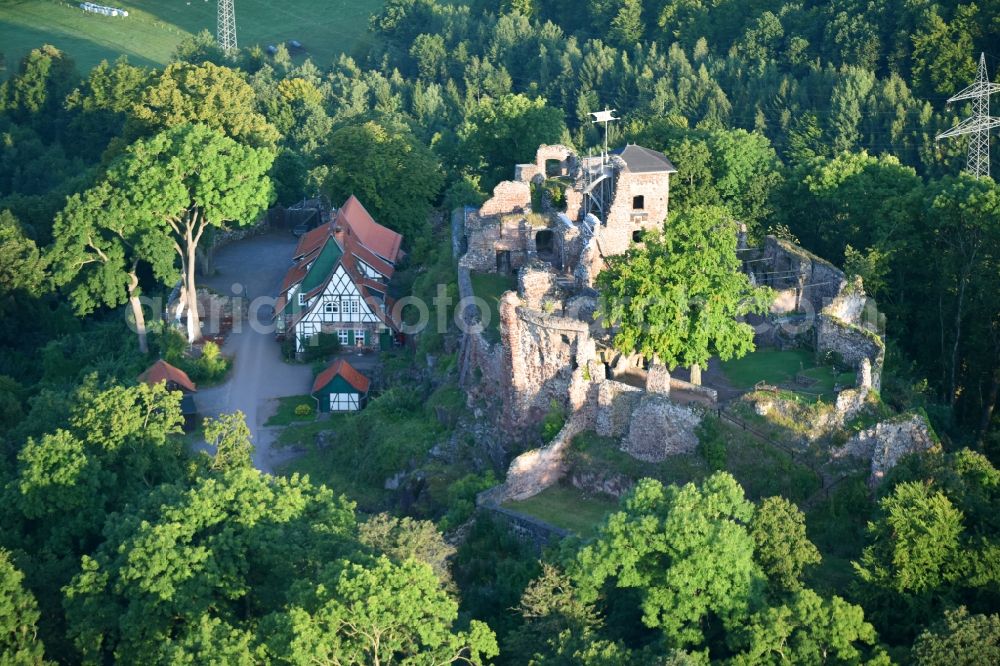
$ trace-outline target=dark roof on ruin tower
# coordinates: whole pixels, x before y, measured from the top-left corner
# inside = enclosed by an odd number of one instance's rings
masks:
[[[630,143],[623,148],[613,152],[621,157],[630,171],[634,173],[651,173],[658,172],[677,173],[676,169],[667,157],[659,152]]]

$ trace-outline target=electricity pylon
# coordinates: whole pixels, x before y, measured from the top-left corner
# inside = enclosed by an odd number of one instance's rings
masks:
[[[976,82],[948,99],[949,103],[969,99],[973,108],[972,116],[964,120],[951,129],[937,136],[936,140],[965,134],[969,134],[968,158],[966,170],[976,177],[990,176],[990,129],[1000,126],[1000,118],[990,117],[989,98],[991,94],[1000,91],[1000,84],[991,83],[987,73],[985,55],[981,53]]]
[[[234,4],[233,0],[218,0],[217,27],[217,40],[223,52],[230,54],[236,51],[237,47],[236,27],[235,20]]]

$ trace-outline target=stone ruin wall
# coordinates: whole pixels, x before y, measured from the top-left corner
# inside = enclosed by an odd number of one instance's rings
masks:
[[[852,457],[870,461],[869,487],[873,488],[880,484],[888,471],[896,465],[905,455],[933,450],[939,446],[930,426],[923,415],[911,413],[878,423],[872,427],[859,432],[841,447],[830,452],[833,458]]]
[[[500,382],[504,389],[504,424],[510,432],[524,432],[538,427],[554,401],[571,411],[582,406],[590,382],[583,377],[590,374],[590,365],[596,356],[594,344],[589,335],[589,328],[584,322],[531,309],[514,292],[508,292],[501,298],[500,315],[502,350],[502,364]]]
[[[525,264],[535,252],[535,232],[523,216],[507,215],[484,218],[476,213],[471,213],[466,220],[467,253],[459,260],[462,265],[478,272],[498,272],[497,253],[503,251],[509,251],[511,269],[515,271]]]
[[[509,213],[525,213],[531,211],[531,192],[529,183],[514,181],[502,181],[494,188],[492,197],[485,202],[480,209],[480,218]]]
[[[619,255],[626,252],[632,242],[633,232],[639,230],[655,230],[661,228],[668,215],[669,185],[669,173],[632,173],[622,168],[618,168],[613,199],[606,218],[606,224],[602,224],[594,231],[603,256]],[[633,210],[633,196],[644,196],[644,208],[640,210]]]
[[[831,353],[838,355],[844,362],[859,370],[867,363],[864,370],[866,376],[865,383],[874,390],[879,390],[885,351],[884,343],[878,332],[878,316],[874,301],[866,296],[861,279],[857,278],[853,284],[847,286],[823,308],[817,319],[815,342],[817,355],[821,358]]]
[[[699,411],[688,406],[678,404],[661,395],[647,394],[641,398],[638,405],[631,415],[628,433],[621,443],[622,450],[637,459],[648,462],[660,462],[673,455],[694,452],[698,444],[696,429],[702,419],[702,415]]]
[[[705,414],[701,409],[672,402],[661,389],[669,386],[669,375],[664,367],[661,372],[655,372],[647,390],[613,380],[604,379],[596,383],[591,383],[585,400],[572,415],[555,439],[546,446],[523,453],[511,463],[504,483],[480,495],[479,504],[498,505],[504,502],[527,499],[564,478],[568,472],[565,457],[574,437],[590,428],[605,437],[619,439],[621,450],[637,459],[649,462],[660,462],[672,455],[694,452],[698,443],[696,429]],[[617,473],[575,475],[570,481],[579,488],[621,496],[631,487],[632,481]]]
[[[792,243],[769,235],[765,237],[764,245],[755,251],[746,253],[751,273],[757,285],[768,286],[777,292],[771,307],[772,314],[797,313],[816,314],[840,293],[846,282],[845,274],[829,262]]]

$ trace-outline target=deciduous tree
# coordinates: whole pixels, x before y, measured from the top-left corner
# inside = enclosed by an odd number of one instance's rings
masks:
[[[160,234],[150,233],[133,214],[121,191],[114,190],[108,182],[103,182],[89,190],[70,197],[64,210],[57,215],[53,228],[54,243],[48,254],[55,284],[59,286],[69,286],[69,297],[77,313],[83,315],[91,313],[100,306],[115,307],[127,302],[130,307],[141,353],[148,352],[145,318],[140,299],[139,266],[144,261],[151,265],[156,276],[164,283],[175,277],[174,251],[168,240]]]
[[[252,457],[254,449],[251,439],[251,433],[245,421],[245,415],[240,410],[232,413],[222,414],[215,419],[207,418],[204,422],[205,441],[216,450],[211,465],[212,469],[219,471],[250,468],[253,464]]]
[[[700,369],[715,354],[724,360],[742,356],[754,349],[752,327],[739,319],[747,314],[766,311],[770,290],[754,287],[742,271],[736,254],[737,226],[725,210],[717,207],[696,207],[672,217],[662,233],[648,233],[642,246],[633,247],[624,255],[607,258],[607,268],[598,275],[597,284],[601,294],[598,316],[616,328],[612,344],[623,353],[637,352],[650,359],[656,357],[671,368],[680,365],[691,366],[692,381],[700,384]]]
[[[10,666],[38,666],[45,663],[43,659],[44,647],[37,637],[36,625],[40,615],[35,597],[23,586],[24,575],[14,565],[7,551],[0,550],[0,661]]]
[[[704,622],[709,615],[719,618],[725,627],[732,629],[746,616],[763,583],[763,574],[753,558],[754,542],[746,527],[753,515],[753,505],[745,499],[740,485],[728,473],[716,473],[697,486],[693,484],[666,487],[652,479],[642,479],[623,503],[622,510],[611,515],[599,529],[595,541],[581,549],[570,572],[584,603],[597,599],[605,583],[610,581],[619,588],[636,588],[641,599],[642,619],[645,626],[660,630],[667,646],[680,648],[700,645],[704,639]]]
[[[124,207],[118,214],[130,216],[143,234],[169,242],[180,260],[182,281],[186,300],[188,341],[193,342],[201,337],[196,285],[197,249],[208,227],[224,228],[227,224],[244,225],[254,222],[273,199],[273,187],[267,175],[275,154],[267,149],[244,146],[205,125],[178,125],[151,138],[140,140],[128,148],[122,160],[109,171],[108,184],[112,191],[121,193]]]
[[[806,566],[819,563],[821,558],[818,550],[809,540],[806,533],[805,517],[795,504],[780,496],[765,498],[755,511],[749,528],[755,543],[756,559],[772,582],[780,589],[794,591],[802,588],[801,575]]]
[[[375,122],[367,122],[361,125],[350,125],[337,130],[330,138],[324,160],[330,162],[330,171],[323,188],[334,201],[341,202],[354,193],[375,219],[409,237],[410,242],[414,242],[426,229],[427,215],[444,181],[444,177],[437,159],[428,149],[418,142],[409,130],[401,126],[384,126]]]

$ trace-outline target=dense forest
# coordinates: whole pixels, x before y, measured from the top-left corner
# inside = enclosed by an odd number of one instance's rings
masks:
[[[1000,185],[964,174],[965,142],[933,140],[970,110],[945,100],[974,80],[980,51],[1000,81],[1000,0],[964,4],[926,1],[537,0],[389,0],[371,20],[363,50],[325,64],[254,46],[224,55],[207,32],[182,44],[170,65],[158,71],[120,60],[80,73],[69,54],[44,44],[10,68],[0,94],[0,663],[543,663],[547,664],[992,663],[1000,662],[1000,414]],[[881,399],[896,409],[923,409],[942,438],[943,453],[905,459],[873,495],[853,485],[808,516],[785,497],[751,498],[725,470],[683,487],[642,480],[591,540],[569,539],[538,556],[485,516],[472,517],[471,499],[502,473],[475,456],[434,502],[370,505],[349,490],[295,475],[273,476],[252,469],[245,427],[235,418],[207,424],[217,445],[212,455],[190,453],[177,394],[135,383],[151,359],[180,357],[184,336],[151,319],[141,347],[127,323],[138,294],[166,295],[189,267],[158,206],[159,198],[205,197],[227,219],[251,220],[270,206],[321,194],[338,203],[355,193],[376,219],[406,236],[409,256],[402,288],[418,295],[455,282],[449,237],[434,212],[478,203],[541,143],[567,143],[583,153],[604,144],[588,113],[617,108],[611,143],[635,142],[666,153],[676,166],[670,209],[722,206],[758,239],[767,233],[790,239],[860,276],[886,316],[888,349]],[[370,419],[410,414],[407,429],[433,440],[419,394],[443,381],[423,358],[449,349],[443,335],[426,334],[404,361],[413,392],[388,391],[366,413]],[[358,427],[358,473],[384,478],[399,457],[397,432]],[[184,369],[205,380],[222,371],[208,354]],[[207,174],[189,193],[177,169]],[[245,180],[241,191],[225,188],[236,172]]]

